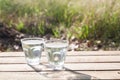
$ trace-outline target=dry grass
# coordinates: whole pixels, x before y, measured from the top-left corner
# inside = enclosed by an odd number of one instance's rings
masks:
[[[37,35],[44,35],[50,33],[59,38],[63,32],[66,36],[67,35],[66,37],[70,39],[70,38],[74,36],[78,39],[92,39],[109,40],[117,42],[119,42],[120,36],[120,11],[120,0],[33,0],[27,0],[23,1],[17,0],[12,1],[10,0],[0,0],[1,1],[0,6],[1,6],[0,11],[0,21],[6,23],[8,26],[13,27],[14,27],[20,31],[26,33]],[[5,5],[8,4],[10,5]]]

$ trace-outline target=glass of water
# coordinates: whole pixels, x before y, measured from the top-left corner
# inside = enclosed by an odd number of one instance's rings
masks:
[[[25,54],[26,59],[27,63],[27,64],[32,65],[38,65],[40,62],[41,55],[44,45],[44,39],[42,38],[23,38],[22,40],[21,38],[22,47]]]
[[[51,67],[55,70],[62,70],[64,65],[65,57],[67,50],[68,45],[68,41],[66,40],[48,40],[48,42],[47,40],[45,44],[45,48],[47,55],[48,61]]]

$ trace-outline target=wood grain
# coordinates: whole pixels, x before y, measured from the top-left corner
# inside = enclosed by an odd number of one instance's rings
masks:
[[[41,75],[37,74],[39,73],[33,72],[0,72],[0,80],[47,80],[47,78],[45,76]]]
[[[120,70],[120,63],[79,63],[75,64],[77,63],[73,63],[71,64],[65,64],[66,71],[67,70],[74,70],[78,71],[76,70],[81,71],[105,71],[110,70],[108,71],[112,71],[116,70],[114,71]],[[34,69],[33,69],[29,66],[26,64],[6,64],[8,65],[4,64],[1,64],[0,66],[0,70],[1,72],[8,71],[20,71],[18,72],[22,71],[20,72],[24,71],[22,72],[27,71],[34,71]],[[48,64],[43,64],[45,65],[40,65],[35,67],[36,70],[40,71],[43,70],[41,71],[49,70],[53,70],[51,68],[46,65]]]
[[[20,79],[27,80],[72,80],[89,79],[87,80],[96,79],[117,79],[119,80],[120,78],[120,51],[80,51],[76,52],[67,52],[67,54],[65,62],[65,70],[60,71],[56,71],[52,70],[52,69],[48,64],[47,59],[44,51],[42,54],[41,61],[40,60],[41,64],[40,65],[32,66],[26,64],[26,59],[25,61],[24,53],[22,52],[0,52],[0,80],[22,80]]]
[[[71,51],[66,53],[68,54],[66,55],[71,56],[112,56],[117,55],[115,56],[120,56],[120,51],[75,51],[73,52]],[[24,56],[24,52],[0,52],[0,57],[5,56],[11,56],[9,57],[14,56],[20,56],[18,57],[23,56]],[[46,55],[46,53],[44,52],[42,52],[42,56]]]
[[[65,62],[68,63],[115,63],[113,62],[117,63],[120,63],[120,56],[66,56],[66,58]],[[25,64],[26,62],[25,57],[0,57],[0,64]],[[48,62],[46,57],[45,56],[43,57],[42,55],[40,62],[43,63],[47,63]]]
[[[117,73],[120,72],[120,71],[55,71],[51,72],[49,71],[45,71],[43,72],[36,72],[38,73],[34,72],[0,72],[0,79],[3,80],[22,80],[20,79],[27,80],[53,80],[51,79],[56,80],[74,80],[78,79],[76,80],[81,79],[79,80],[84,79],[89,79],[87,80],[96,79],[110,79],[108,80],[113,79],[111,80],[116,79],[120,79],[120,74]]]

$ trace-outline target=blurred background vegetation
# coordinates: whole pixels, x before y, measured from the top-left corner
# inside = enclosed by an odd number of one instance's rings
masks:
[[[39,36],[44,36],[49,34],[53,37],[56,38],[60,38],[64,36],[66,39],[70,40],[74,38],[80,42],[82,40],[88,40],[92,42],[93,41],[99,40],[100,41],[105,45],[105,44],[109,44],[109,42],[113,42],[117,45],[115,46],[119,46],[120,40],[120,0],[23,0],[25,1],[19,0],[0,0],[0,23],[6,24],[9,28],[12,28],[22,33],[32,35]]]

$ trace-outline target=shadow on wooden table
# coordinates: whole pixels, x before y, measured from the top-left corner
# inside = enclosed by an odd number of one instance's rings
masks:
[[[65,67],[64,69],[66,70],[55,70],[49,69],[51,68],[47,65],[41,65],[35,66],[29,65],[30,67],[34,69],[34,71],[40,74],[40,75],[44,75],[42,76],[49,78],[47,79],[57,80],[55,79],[60,80],[84,80],[82,79],[87,80],[97,79],[98,80],[98,79],[94,77],[87,74],[81,73],[80,71],[74,70],[69,69]]]
[[[67,79],[68,80],[93,80],[91,79],[100,80],[96,78],[96,77],[88,75],[88,74],[81,73],[80,71],[68,69],[69,68],[65,68],[65,70],[74,75],[70,75]]]

